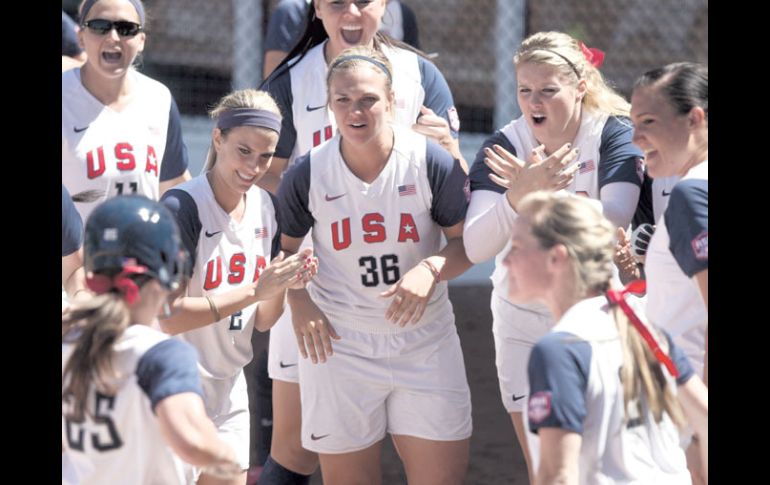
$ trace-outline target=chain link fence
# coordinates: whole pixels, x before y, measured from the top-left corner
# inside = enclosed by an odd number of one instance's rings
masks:
[[[585,0],[578,2],[561,0],[401,0],[411,7],[417,17],[421,46],[425,52],[436,55],[434,60],[448,81],[460,115],[463,133],[490,133],[517,116],[515,74],[511,59],[522,39],[532,33],[545,30],[564,31],[607,53],[602,70],[606,78],[625,96],[629,95],[634,80],[644,71],[673,61],[690,60],[706,63],[708,58],[708,0]],[[261,80],[262,42],[268,17],[279,0],[147,0],[148,22],[146,47],[141,70],[166,84],[172,91],[183,115],[204,116],[208,108],[231,89],[257,85]],[[63,1],[64,9],[73,12],[78,2]]]

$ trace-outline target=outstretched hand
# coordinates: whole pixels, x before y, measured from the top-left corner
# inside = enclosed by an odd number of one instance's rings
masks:
[[[254,293],[258,301],[270,299],[289,288],[297,289],[302,288],[317,273],[318,261],[313,255],[313,248],[307,248],[291,256],[285,258],[285,254],[282,250],[261,273],[255,287]]]

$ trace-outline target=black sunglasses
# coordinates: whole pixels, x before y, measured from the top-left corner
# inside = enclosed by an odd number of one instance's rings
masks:
[[[143,31],[143,27],[141,25],[128,21],[111,21],[104,19],[94,19],[84,22],[84,25],[95,33],[100,35],[104,35],[111,31],[114,28],[120,37],[132,37]]]

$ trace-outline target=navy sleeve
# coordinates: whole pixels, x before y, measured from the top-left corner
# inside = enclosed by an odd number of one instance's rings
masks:
[[[494,172],[484,163],[485,156],[484,148],[491,148],[496,144],[501,146],[515,156],[517,155],[515,149],[505,135],[501,132],[497,131],[490,137],[485,140],[482,146],[477,153],[475,160],[471,167],[469,172],[471,192],[478,190],[487,190],[499,193],[504,193],[506,189],[489,179],[489,174]]]
[[[163,182],[180,176],[187,170],[188,164],[188,155],[187,148],[183,141],[180,116],[176,102],[172,96],[171,101],[167,134],[166,145],[162,162],[159,181]]]
[[[309,210],[309,205],[308,201],[310,185],[310,154],[308,153],[298,158],[296,163],[286,172],[278,191],[279,208],[283,225],[281,230],[288,236],[298,238],[304,237],[312,227],[315,221]]]
[[[638,203],[632,222],[632,229],[635,229],[639,226],[645,223],[655,225],[656,223],[654,216],[653,199],[652,189],[653,187],[653,179],[651,179],[645,170],[644,175],[644,180],[641,189]]]
[[[669,249],[682,270],[688,277],[692,277],[703,270],[708,269],[708,181],[691,179],[677,183],[671,193],[669,204],[665,212],[665,220],[670,239]]]
[[[183,190],[175,189],[170,189],[162,196],[161,201],[173,214],[180,230],[181,238],[185,248],[191,256],[191,260],[195,262],[197,250],[197,246],[202,228],[198,212],[197,205],[191,195]]]
[[[679,373],[679,377],[676,379],[677,385],[683,385],[694,375],[694,371],[687,357],[680,347],[675,345],[669,333],[665,330],[659,329],[665,336],[668,342],[669,349],[668,353]]]
[[[641,187],[643,176],[641,171],[643,154],[640,149],[632,143],[633,130],[627,118],[618,118],[613,116],[608,119],[604,127],[601,138],[600,151],[599,175],[598,184],[600,189],[607,184],[617,182],[629,182]]]
[[[303,31],[307,4],[304,0],[282,0],[276,7],[271,15],[268,23],[264,46],[264,50],[274,50],[286,52],[288,53],[296,43]]]
[[[450,89],[443,75],[433,63],[423,58],[418,56],[418,62],[421,75],[421,81],[425,94],[424,105],[432,110],[435,114],[444,118],[448,121],[450,128],[451,135],[456,139],[459,135],[460,123]]]
[[[433,140],[427,140],[426,152],[427,170],[432,195],[431,216],[441,227],[451,227],[464,219],[467,211],[469,198],[466,194],[466,186],[468,182],[468,177],[462,169],[461,165],[455,161],[454,157]]]
[[[62,257],[72,254],[80,248],[83,243],[83,223],[81,217],[77,211],[68,191],[62,183]]]
[[[286,65],[276,70],[261,84],[260,89],[269,93],[278,105],[282,115],[282,123],[280,137],[275,152],[276,157],[288,159],[291,155],[295,145],[297,135],[293,120],[293,96],[291,88],[290,68]]]
[[[420,49],[418,24],[415,13],[413,11],[409,6],[402,1],[401,3],[402,23],[404,37],[403,41],[415,48]]]
[[[271,260],[277,256],[281,249],[280,241],[283,230],[282,217],[280,213],[279,207],[278,200],[271,192],[266,191],[270,197],[271,202],[272,202],[277,225],[276,233],[274,235],[271,244]]]
[[[195,348],[183,341],[175,338],[169,338],[150,348],[139,360],[136,370],[137,382],[144,392],[150,399],[153,411],[159,402],[165,398],[174,395],[187,392],[193,392],[203,397],[199,373],[197,366],[197,354]]]
[[[76,24],[62,9],[62,55],[73,57],[78,55],[84,51],[80,48],[76,32]]]
[[[587,411],[585,396],[587,387],[591,357],[591,348],[589,343],[569,333],[558,332],[548,334],[539,340],[533,349],[528,362],[528,374],[530,386],[530,397],[528,401],[528,417],[530,429],[535,433],[542,427],[555,427],[582,434]]]

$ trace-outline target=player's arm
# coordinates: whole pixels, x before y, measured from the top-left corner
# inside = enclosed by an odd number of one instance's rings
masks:
[[[150,348],[140,359],[136,368],[136,382],[148,398],[158,421],[160,432],[166,443],[185,461],[199,467],[209,467],[227,471],[234,476],[241,473],[240,467],[236,464],[234,451],[218,437],[216,428],[207,415],[202,398],[202,391],[197,366],[197,354],[194,348],[187,343],[174,339],[167,339]]]
[[[83,264],[82,248],[70,254],[62,257],[62,284],[70,300],[80,300],[90,297],[90,293],[87,289],[85,281],[85,273]]]
[[[293,288],[288,290],[287,298],[292,311],[292,322],[300,354],[305,358],[309,357],[313,363],[324,362],[333,354],[332,339],[338,340],[340,338],[326,316],[312,300],[306,288]],[[281,239],[282,250],[289,254],[296,252],[301,244],[302,238],[288,236],[284,234]]]
[[[578,484],[578,460],[582,439],[581,435],[565,429],[549,427],[539,428],[540,446],[540,463],[536,475],[535,483],[539,485],[562,484]]]
[[[155,410],[164,440],[181,459],[197,467],[231,467],[239,470],[239,466],[235,461],[235,454],[231,447],[218,437],[216,428],[206,414],[204,404],[200,396],[192,392],[186,392],[166,397],[156,405]]]

